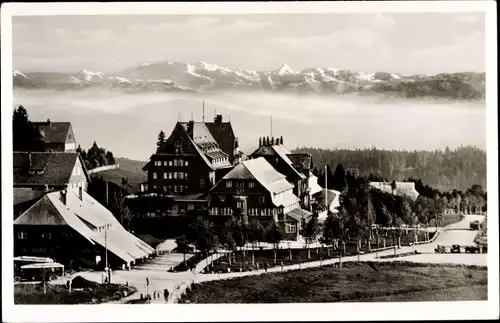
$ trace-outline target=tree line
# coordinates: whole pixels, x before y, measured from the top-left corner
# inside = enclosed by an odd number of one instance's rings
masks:
[[[26,109],[21,105],[13,111],[13,125],[13,151],[25,151],[40,152],[44,151],[44,142],[40,131],[29,119],[28,113]]]
[[[351,150],[345,149],[337,149],[331,150],[306,147],[297,149],[293,152],[311,154],[318,174],[326,165],[333,167],[340,163],[344,164],[345,169],[353,173],[357,176],[375,176],[379,178],[403,181],[412,178],[420,179],[428,185],[442,191],[466,190],[476,184],[486,187],[486,151],[472,146],[462,146],[453,150],[449,149],[429,151],[411,151],[385,150],[376,148]]]
[[[85,165],[87,169],[92,169],[98,167],[109,165],[114,165],[116,162],[112,152],[111,151],[97,145],[95,140],[93,144],[86,152],[79,144],[76,151],[78,152],[84,161]]]

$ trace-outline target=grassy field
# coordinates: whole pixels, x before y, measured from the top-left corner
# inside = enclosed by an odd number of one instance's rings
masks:
[[[42,284],[16,284],[14,287],[14,304],[42,304],[46,305],[51,304],[84,304],[101,303],[118,299],[137,291],[133,287],[114,284],[103,285],[85,280],[80,277],[78,282],[70,293],[68,288],[63,285],[59,285],[47,284],[46,293],[44,293],[44,289]]]
[[[128,178],[128,183],[132,186],[131,190],[134,192],[138,191],[140,187],[140,183],[147,181],[146,173],[142,171],[142,167],[146,164],[146,162],[138,161],[125,158],[116,158],[116,163],[120,165],[118,169],[109,170],[97,173],[96,175],[106,180],[114,183],[118,185],[121,185],[122,178]]]
[[[458,266],[434,264],[424,264],[404,262],[371,263],[361,262],[348,262],[341,268],[329,266],[279,273],[274,273],[201,283],[192,287],[180,301],[180,303],[294,303],[317,302],[343,302],[362,301],[366,302],[381,301],[474,300],[485,300],[487,296],[487,269],[483,267],[469,266]]]
[[[234,253],[234,260],[229,266],[229,261],[226,256],[222,257],[214,262],[208,269],[209,271],[220,272],[228,272],[229,267],[231,272],[238,271],[248,271],[257,269],[257,263],[261,270],[267,261],[269,267],[281,266],[281,261],[284,265],[288,265],[306,262],[324,260],[338,257],[340,250],[334,250],[330,247],[330,251],[325,247],[323,248],[315,248],[311,249],[309,259],[307,249],[291,249],[292,256],[292,260],[289,259],[290,250],[286,249],[279,249],[276,251],[277,255],[277,261],[274,265],[274,251],[269,249],[263,250],[258,250],[254,251],[254,264],[252,264],[252,251],[245,251],[244,256],[242,251],[238,251]],[[346,251],[345,256],[357,255],[356,241],[350,241],[346,243]],[[410,231],[407,236],[404,231],[401,237],[401,246],[407,246],[414,240]],[[384,234],[380,234],[379,248],[383,247],[382,239],[386,239],[386,247],[392,246],[393,242],[390,233],[386,238]],[[424,241],[424,232],[420,232],[419,237],[419,241]],[[372,249],[377,248],[376,239],[372,243]],[[363,246],[362,251],[366,253],[368,250],[367,246]],[[435,233],[430,233],[431,239]]]

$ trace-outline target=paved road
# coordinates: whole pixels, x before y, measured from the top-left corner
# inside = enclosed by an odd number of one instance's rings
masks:
[[[177,261],[182,261],[181,254],[167,254],[156,258],[153,267],[147,265],[143,268],[139,267],[130,271],[115,271],[111,281],[118,283],[129,284],[138,288],[138,293],[131,295],[121,302],[139,298],[140,293],[146,296],[146,291],[151,294],[153,290],[162,292],[166,287],[170,293],[174,292],[169,302],[176,302],[185,288],[192,282],[198,283],[203,281],[207,281],[254,275],[265,274],[264,270],[238,273],[212,274],[196,274],[192,272],[171,273],[167,272],[168,268],[162,268],[161,262],[167,263],[166,257],[176,258]],[[458,244],[465,245],[472,244],[477,231],[469,230],[469,222],[475,220],[483,221],[484,215],[467,215],[462,221],[439,230],[440,233],[433,243],[419,245],[415,248],[424,254],[398,258],[380,259],[375,252],[359,256],[360,261],[390,261],[399,260],[421,262],[487,265],[487,254],[434,254],[434,248],[438,245],[445,245]],[[315,267],[337,263],[339,259],[321,261],[285,266],[284,271]],[[87,279],[100,282],[102,272],[77,273]],[[394,254],[393,249],[378,252],[378,256],[382,256]],[[401,253],[412,251],[414,247],[403,247],[396,252]],[[358,256],[344,257],[342,261],[356,261]],[[267,272],[281,272],[281,267],[269,268]],[[151,300],[151,303],[166,303],[163,299]],[[146,287],[146,276],[149,280],[150,285]],[[204,262],[199,265],[198,271],[204,266]]]

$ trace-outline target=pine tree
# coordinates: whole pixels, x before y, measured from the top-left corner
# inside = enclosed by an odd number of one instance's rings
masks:
[[[33,125],[29,120],[28,114],[26,109],[21,105],[13,112],[13,151],[44,151],[44,142],[41,134],[38,128]]]
[[[157,147],[157,151],[159,151],[163,145],[164,145],[166,140],[165,137],[165,133],[161,130],[158,136]]]
[[[341,192],[345,190],[347,186],[346,177],[346,173],[341,163],[339,163],[336,168],[334,173],[332,177],[332,188],[336,190]]]

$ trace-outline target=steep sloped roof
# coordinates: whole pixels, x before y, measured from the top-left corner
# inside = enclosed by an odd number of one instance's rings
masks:
[[[312,157],[310,154],[304,153],[296,153],[294,154],[287,154],[287,156],[290,160],[292,164],[292,166],[301,172],[304,170],[310,170],[312,163]]]
[[[306,210],[300,208],[296,208],[298,209],[295,209],[286,213],[286,216],[298,222],[301,222],[302,220],[306,220],[313,215],[312,214],[312,213]]]
[[[46,143],[65,143],[71,124],[70,122],[32,122],[32,124],[38,128],[42,134],[43,140]]]
[[[62,186],[67,184],[72,174],[72,172],[78,158],[80,158],[78,153],[74,152],[13,152],[13,158],[14,186],[33,185],[47,185]],[[90,180],[82,160],[80,159],[82,163],[83,171],[88,180]],[[31,166],[29,156],[31,153]]]
[[[275,144],[271,145],[264,145],[256,149],[251,155],[253,158],[261,156],[277,156],[285,162],[289,167],[292,171],[294,173],[301,178],[306,178],[304,174],[301,173],[298,169],[294,167],[294,162],[290,158],[291,152],[284,146],[280,144]],[[300,157],[292,157],[297,161]]]
[[[47,193],[43,190],[34,190],[31,188],[14,188],[13,193],[13,203],[14,205],[26,202],[35,200],[41,197]]]
[[[234,144],[235,136],[230,122],[208,122],[204,124],[206,125],[215,140],[219,145],[222,150],[226,153],[232,158],[234,150]]]
[[[16,219],[14,222],[14,225],[52,225],[50,226],[68,225],[68,224],[58,210],[47,196],[45,196],[33,205]]]

